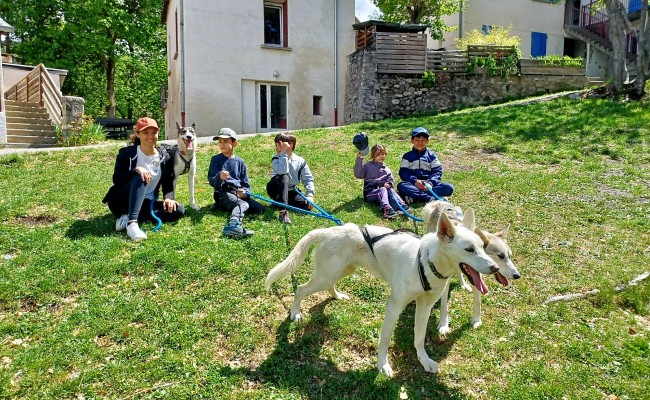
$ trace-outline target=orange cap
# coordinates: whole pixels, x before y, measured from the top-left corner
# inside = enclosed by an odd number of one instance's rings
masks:
[[[138,120],[135,129],[136,132],[139,132],[149,127],[152,127],[159,131],[159,129],[157,122],[153,119],[148,117],[143,117],[139,119]]]

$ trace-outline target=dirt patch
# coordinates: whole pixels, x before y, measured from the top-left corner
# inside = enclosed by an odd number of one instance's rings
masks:
[[[55,216],[45,214],[43,215],[22,215],[14,217],[14,222],[19,224],[32,227],[37,226],[45,226],[50,225],[57,221]]]

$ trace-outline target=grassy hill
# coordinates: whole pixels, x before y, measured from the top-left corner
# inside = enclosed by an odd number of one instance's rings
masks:
[[[305,233],[333,222],[293,213],[291,227],[280,224],[274,211],[246,219],[245,225],[258,233],[243,241],[227,240],[219,235],[228,215],[209,210],[213,195],[206,178],[209,159],[218,149],[213,145],[199,147],[197,189],[200,212],[188,209],[186,217],[137,243],[114,231],[114,219],[101,200],[110,183],[117,148],[0,156],[0,398],[64,398],[403,399],[464,398],[535,399],[633,399],[650,398],[650,285],[647,281],[620,291],[613,289],[650,269],[650,108],[648,104],[563,99],[545,103],[418,117],[299,132],[296,152],[307,159],[316,178],[316,202],[345,222],[410,228],[424,234],[422,225],[403,218],[384,222],[377,206],[362,202],[362,184],[352,174],[356,151],[351,143],[354,132],[364,130],[372,143],[388,145],[388,164],[396,174],[402,154],[410,148],[408,133],[416,126],[426,126],[432,134],[430,145],[445,166],[445,180],[455,184],[454,204],[475,209],[479,226],[493,231],[511,223],[509,238],[522,278],[506,289],[487,278],[491,292],[483,298],[483,326],[470,328],[471,294],[458,290],[457,279],[452,277],[451,334],[442,339],[437,333],[438,309],[432,311],[425,348],[442,369],[438,376],[424,373],[413,349],[413,304],[404,311],[397,326],[389,354],[396,376],[390,380],[376,372],[377,345],[388,289],[385,283],[361,270],[341,282],[339,289],[351,295],[351,301],[334,301],[324,292],[303,301],[304,323],[286,321],[294,288],[310,275],[309,259],[293,280],[280,281],[267,293],[263,284],[267,271],[283,259]],[[260,136],[242,140],[235,152],[246,160],[255,193],[264,194],[274,148],[272,137]],[[573,301],[544,303],[550,296],[596,290],[600,292]],[[179,178],[178,200],[188,204],[186,176]],[[197,127],[204,133],[217,131],[216,127]]]

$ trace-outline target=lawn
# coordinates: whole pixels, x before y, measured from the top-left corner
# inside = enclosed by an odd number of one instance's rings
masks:
[[[650,397],[650,279],[620,291],[614,289],[650,269],[650,104],[561,99],[545,103],[417,117],[298,132],[297,153],[307,159],[316,178],[316,202],[345,222],[411,228],[423,235],[423,225],[404,218],[383,221],[377,206],[365,204],[361,197],[362,183],[351,174],[356,152],[351,143],[354,132],[367,131],[371,142],[388,145],[387,163],[396,173],[401,155],[410,148],[408,134],[415,126],[427,126],[433,135],[430,145],[445,166],[445,180],[455,185],[454,204],[475,209],[480,228],[495,231],[511,223],[509,238],[522,278],[507,288],[488,278],[490,293],[483,298],[483,326],[470,328],[471,294],[458,290],[458,278],[452,278],[451,334],[441,338],[437,333],[438,309],[432,311],[425,348],[441,369],[436,376],[422,371],[413,348],[414,305],[407,307],[397,324],[389,355],[396,376],[390,379],[376,372],[377,345],[388,289],[385,283],[361,270],[342,281],[338,288],[352,296],[350,301],[334,301],[324,292],[303,301],[304,321],[296,325],[287,320],[293,290],[310,275],[309,259],[293,278],[280,281],[267,293],[263,283],[267,272],[285,257],[300,238],[312,229],[334,225],[331,221],[293,213],[291,226],[280,224],[274,211],[244,221],[257,234],[248,240],[226,240],[219,235],[228,215],[210,211],[212,196],[206,177],[210,157],[217,151],[216,145],[202,145],[198,155],[197,198],[201,211],[188,210],[184,218],[153,233],[142,243],[132,243],[123,232],[114,232],[115,220],[101,200],[110,183],[117,147],[0,157],[0,398],[57,398],[406,399],[641,399]],[[264,194],[274,147],[271,137],[258,136],[242,140],[235,152],[246,160],[255,193]],[[544,302],[552,296],[595,290],[600,292],[571,301]],[[189,203],[185,175],[179,179],[178,200]],[[211,134],[219,127],[198,127],[199,133]]]

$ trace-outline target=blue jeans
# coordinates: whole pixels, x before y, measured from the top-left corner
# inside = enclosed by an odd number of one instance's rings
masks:
[[[424,189],[424,191],[420,190],[414,185],[408,182],[401,181],[397,186],[398,191],[403,197],[406,196],[410,197],[416,201],[423,202],[429,202],[437,199]],[[444,182],[440,182],[431,188],[433,192],[440,197],[453,195],[454,190],[454,185]]]

